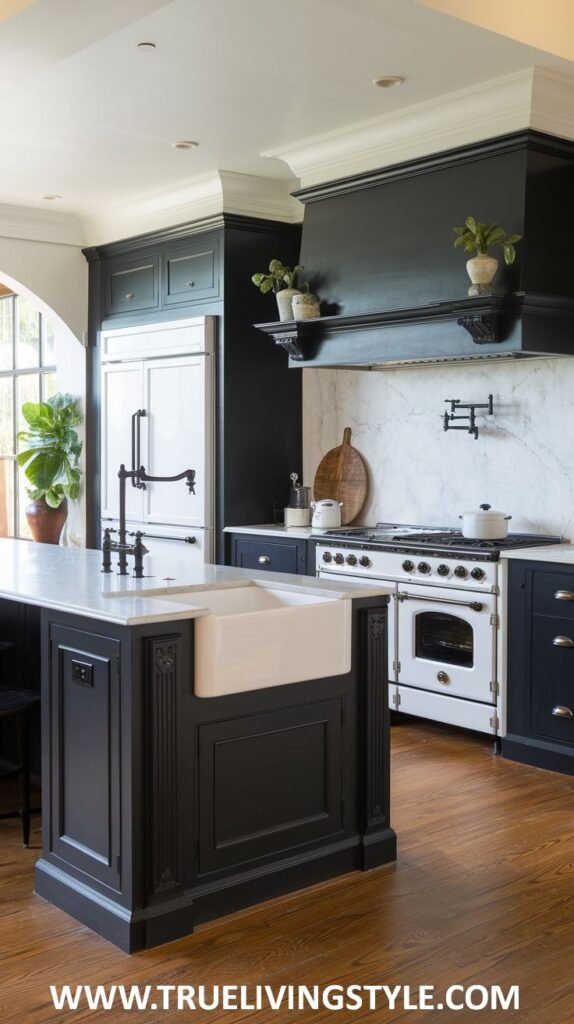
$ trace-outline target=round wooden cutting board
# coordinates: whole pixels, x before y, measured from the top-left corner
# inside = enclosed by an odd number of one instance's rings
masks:
[[[347,427],[344,431],[342,444],[329,451],[322,459],[315,475],[313,491],[315,500],[333,499],[342,503],[341,514],[341,524],[346,525],[352,523],[362,511],[368,494],[368,475],[365,463],[361,455],[351,444],[351,428]]]

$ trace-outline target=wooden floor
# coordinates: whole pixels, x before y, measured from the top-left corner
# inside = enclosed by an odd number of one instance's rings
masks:
[[[0,822],[0,1021],[4,1024],[95,1020],[155,1022],[172,1018],[172,1013],[109,1011],[56,1012],[51,1006],[48,984],[248,984],[431,984],[443,988],[452,984],[521,985],[521,1011],[393,1012],[213,1012],[173,1013],[173,1020],[234,1020],[256,1024],[292,1020],[302,1024],[327,1021],[410,1022],[436,1020],[572,1024],[574,1012],[574,779],[494,758],[489,740],[423,722],[393,727],[393,823],[400,839],[397,865],[350,876],[209,925],[187,939],[129,958],[32,894],[32,867],[39,850],[38,818],[34,819],[33,850],[22,850],[18,822]]]

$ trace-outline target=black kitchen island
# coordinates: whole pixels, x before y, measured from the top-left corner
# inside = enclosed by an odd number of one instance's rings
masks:
[[[207,565],[191,579],[176,579],[168,586],[155,579],[101,578],[99,553],[1,540],[2,578],[0,597],[41,607],[42,681],[43,854],[36,867],[36,892],[127,951],[150,947],[189,934],[197,923],[351,870],[371,868],[395,859],[396,841],[389,819],[389,728],[386,677],[386,590]],[[350,670],[318,678],[207,697],[196,695],[194,684],[194,651],[205,592],[247,586],[273,588],[350,603]],[[254,650],[251,664],[256,678],[259,652]]]

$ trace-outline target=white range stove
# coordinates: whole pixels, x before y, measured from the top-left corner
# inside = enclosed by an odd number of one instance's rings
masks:
[[[316,547],[316,572],[321,578],[385,582],[394,589],[389,614],[389,704],[394,710],[499,736],[506,734],[506,678],[505,663],[506,579],[505,564],[499,561],[501,551],[514,548],[560,543],[559,536],[512,534],[500,541],[468,540],[459,530],[381,523],[372,528],[345,528],[324,533]]]

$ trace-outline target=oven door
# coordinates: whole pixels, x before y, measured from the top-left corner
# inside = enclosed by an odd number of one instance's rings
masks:
[[[399,585],[397,598],[399,683],[439,693],[491,704],[497,701],[491,684],[495,678],[495,626],[496,595],[448,590],[440,588],[403,586]]]

